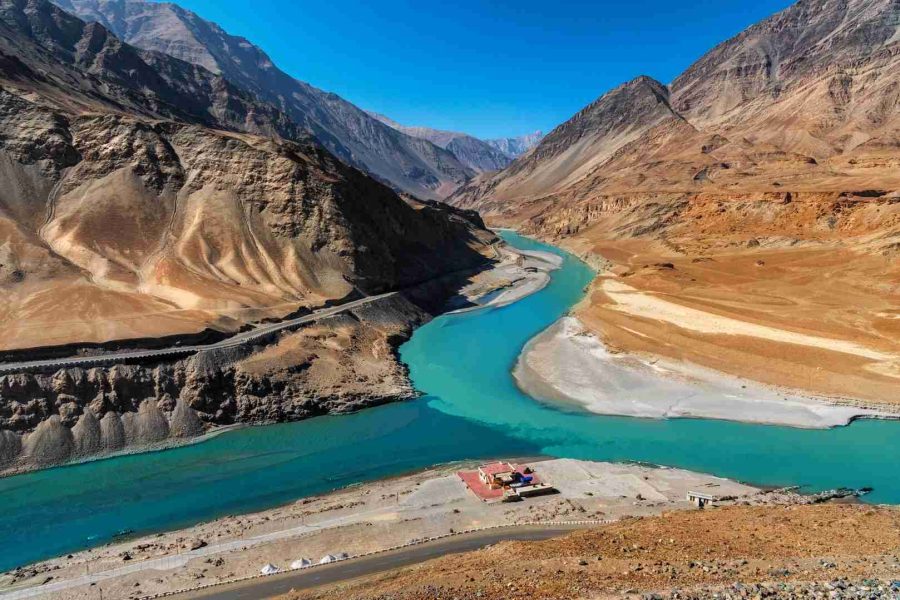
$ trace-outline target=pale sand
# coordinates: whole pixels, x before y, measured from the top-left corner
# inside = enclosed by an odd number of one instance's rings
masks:
[[[696,366],[665,359],[647,359],[633,355],[612,353],[597,337],[588,333],[577,319],[566,316],[526,345],[514,370],[517,383],[529,395],[546,400],[573,403],[599,414],[652,418],[694,417],[782,425],[805,428],[824,428],[845,425],[855,418],[863,416],[878,417],[886,414],[851,406],[841,406],[779,390]]]
[[[605,279],[602,284],[603,291],[617,304],[611,308],[633,315],[665,322],[701,333],[721,335],[737,335],[755,337],[776,342],[800,345],[829,350],[893,364],[900,360],[896,355],[878,351],[850,341],[814,336],[756,324],[714,314],[680,305],[641,291],[614,279]]]
[[[461,309],[453,312],[464,312],[489,307],[502,307],[516,302],[543,289],[551,282],[550,272],[561,268],[563,261],[562,257],[549,252],[520,250],[504,243],[499,249],[500,260],[493,268],[476,275],[470,284],[461,290],[460,294],[470,299],[476,306]]]
[[[355,555],[442,534],[497,525],[550,521],[615,519],[633,515],[649,516],[672,510],[692,509],[685,497],[688,490],[703,491],[719,497],[736,497],[751,503],[767,503],[773,500],[755,488],[732,481],[684,470],[637,465],[554,459],[526,463],[561,493],[513,504],[486,504],[474,496],[454,473],[464,465],[447,465],[416,474],[356,486],[259,513],[225,518],[179,531],[114,544],[34,565],[35,574],[13,581],[11,576],[0,577],[0,600],[22,600],[33,597],[73,600],[96,600],[101,586],[104,597],[115,598],[153,594],[257,574],[267,562],[283,569],[301,557],[317,562],[324,554],[344,552]],[[193,540],[201,540],[208,545],[190,551]],[[132,559],[123,561],[126,551]]]

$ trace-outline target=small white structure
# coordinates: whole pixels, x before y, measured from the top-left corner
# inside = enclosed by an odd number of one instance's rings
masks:
[[[327,564],[338,561],[337,560],[337,558],[332,555],[328,554],[324,556],[323,556],[319,562],[319,564]]]
[[[537,484],[525,485],[519,487],[513,488],[513,491],[518,497],[525,498],[549,494],[558,492],[555,488],[545,483],[535,483]]]
[[[339,560],[344,560],[349,558],[349,554],[345,552],[341,552],[336,555],[336,559]]]
[[[294,561],[290,564],[291,569],[299,569],[308,567],[312,565],[312,561],[306,558],[302,558]]]
[[[709,505],[713,505],[715,501],[715,497],[709,494],[703,493],[702,492],[688,491],[686,498],[689,501],[693,503],[699,508],[703,508]]]
[[[276,573],[280,570],[274,565],[270,563],[265,565],[265,566],[261,568],[260,573],[264,575],[271,575]]]

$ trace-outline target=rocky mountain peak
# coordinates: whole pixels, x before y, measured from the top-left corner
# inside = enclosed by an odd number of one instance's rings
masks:
[[[757,24],[712,49],[671,83],[673,106],[691,120],[714,121],[728,116],[731,111],[760,97],[776,99],[793,86],[799,85],[807,78],[844,69],[853,69],[861,59],[871,59],[882,50],[900,41],[900,2],[896,0],[800,0],[788,8]]]
[[[544,136],[544,132],[539,130],[534,132],[520,136],[515,137],[499,138],[489,140],[485,140],[488,144],[499,150],[512,159],[517,158],[528,151],[539,143]]]
[[[614,150],[618,143],[631,136],[633,132],[658,122],[663,119],[677,117],[668,102],[668,90],[665,85],[648,76],[640,76],[613,89],[601,96],[567,121],[552,131],[522,160],[517,161],[509,168],[510,173],[537,162],[564,154],[577,144],[587,144],[601,152],[595,145],[601,141],[606,145],[607,151]]]
[[[281,71],[264,51],[244,38],[227,33],[220,26],[174,4],[135,0],[54,0],[59,6],[84,20],[98,21],[123,40],[137,47],[169,55],[219,74],[236,86],[277,107],[313,135],[330,151],[343,161],[367,172],[397,189],[428,199],[442,199],[475,174],[473,169],[459,160],[453,153],[425,138],[408,135],[381,122],[335,94],[320,90]]]

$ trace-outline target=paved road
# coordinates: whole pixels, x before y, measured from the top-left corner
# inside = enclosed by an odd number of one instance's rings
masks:
[[[542,540],[560,536],[580,527],[576,525],[568,526],[528,526],[504,528],[457,536],[357,559],[351,559],[329,565],[285,573],[238,583],[219,586],[200,591],[183,593],[172,597],[182,600],[212,599],[217,600],[256,600],[286,593],[292,589],[297,590],[333,584],[350,579],[408,566],[446,555],[470,551],[502,541],[527,541]]]
[[[56,359],[0,364],[0,375],[25,371],[77,367],[88,368],[119,363],[123,361],[165,357],[185,356],[206,350],[236,347],[281,330],[288,330],[313,321],[340,313],[393,295],[398,292],[390,292],[383,294],[364,298],[333,307],[317,310],[311,314],[280,322],[263,325],[212,344],[205,345],[177,346],[153,350],[130,350],[87,357],[72,357]]]

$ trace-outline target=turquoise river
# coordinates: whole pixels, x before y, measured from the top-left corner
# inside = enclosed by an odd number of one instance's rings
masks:
[[[388,405],[347,416],[315,418],[304,422],[236,430],[193,445],[158,452],[121,456],[0,479],[0,570],[108,542],[118,533],[140,534],[178,528],[224,515],[257,510],[332,489],[460,459],[543,455],[617,461],[640,461],[703,471],[761,485],[800,485],[811,491],[843,486],[875,488],[868,501],[900,504],[900,423],[869,420],[830,430],[806,430],[708,420],[647,420],[599,416],[540,403],[518,391],[509,372],[524,344],[575,305],[593,274],[583,263],[561,251],[511,233],[502,234],[516,247],[551,251],[565,256],[565,262],[546,289],[510,306],[443,316],[420,328],[400,350],[416,386],[426,394],[416,401]]]

